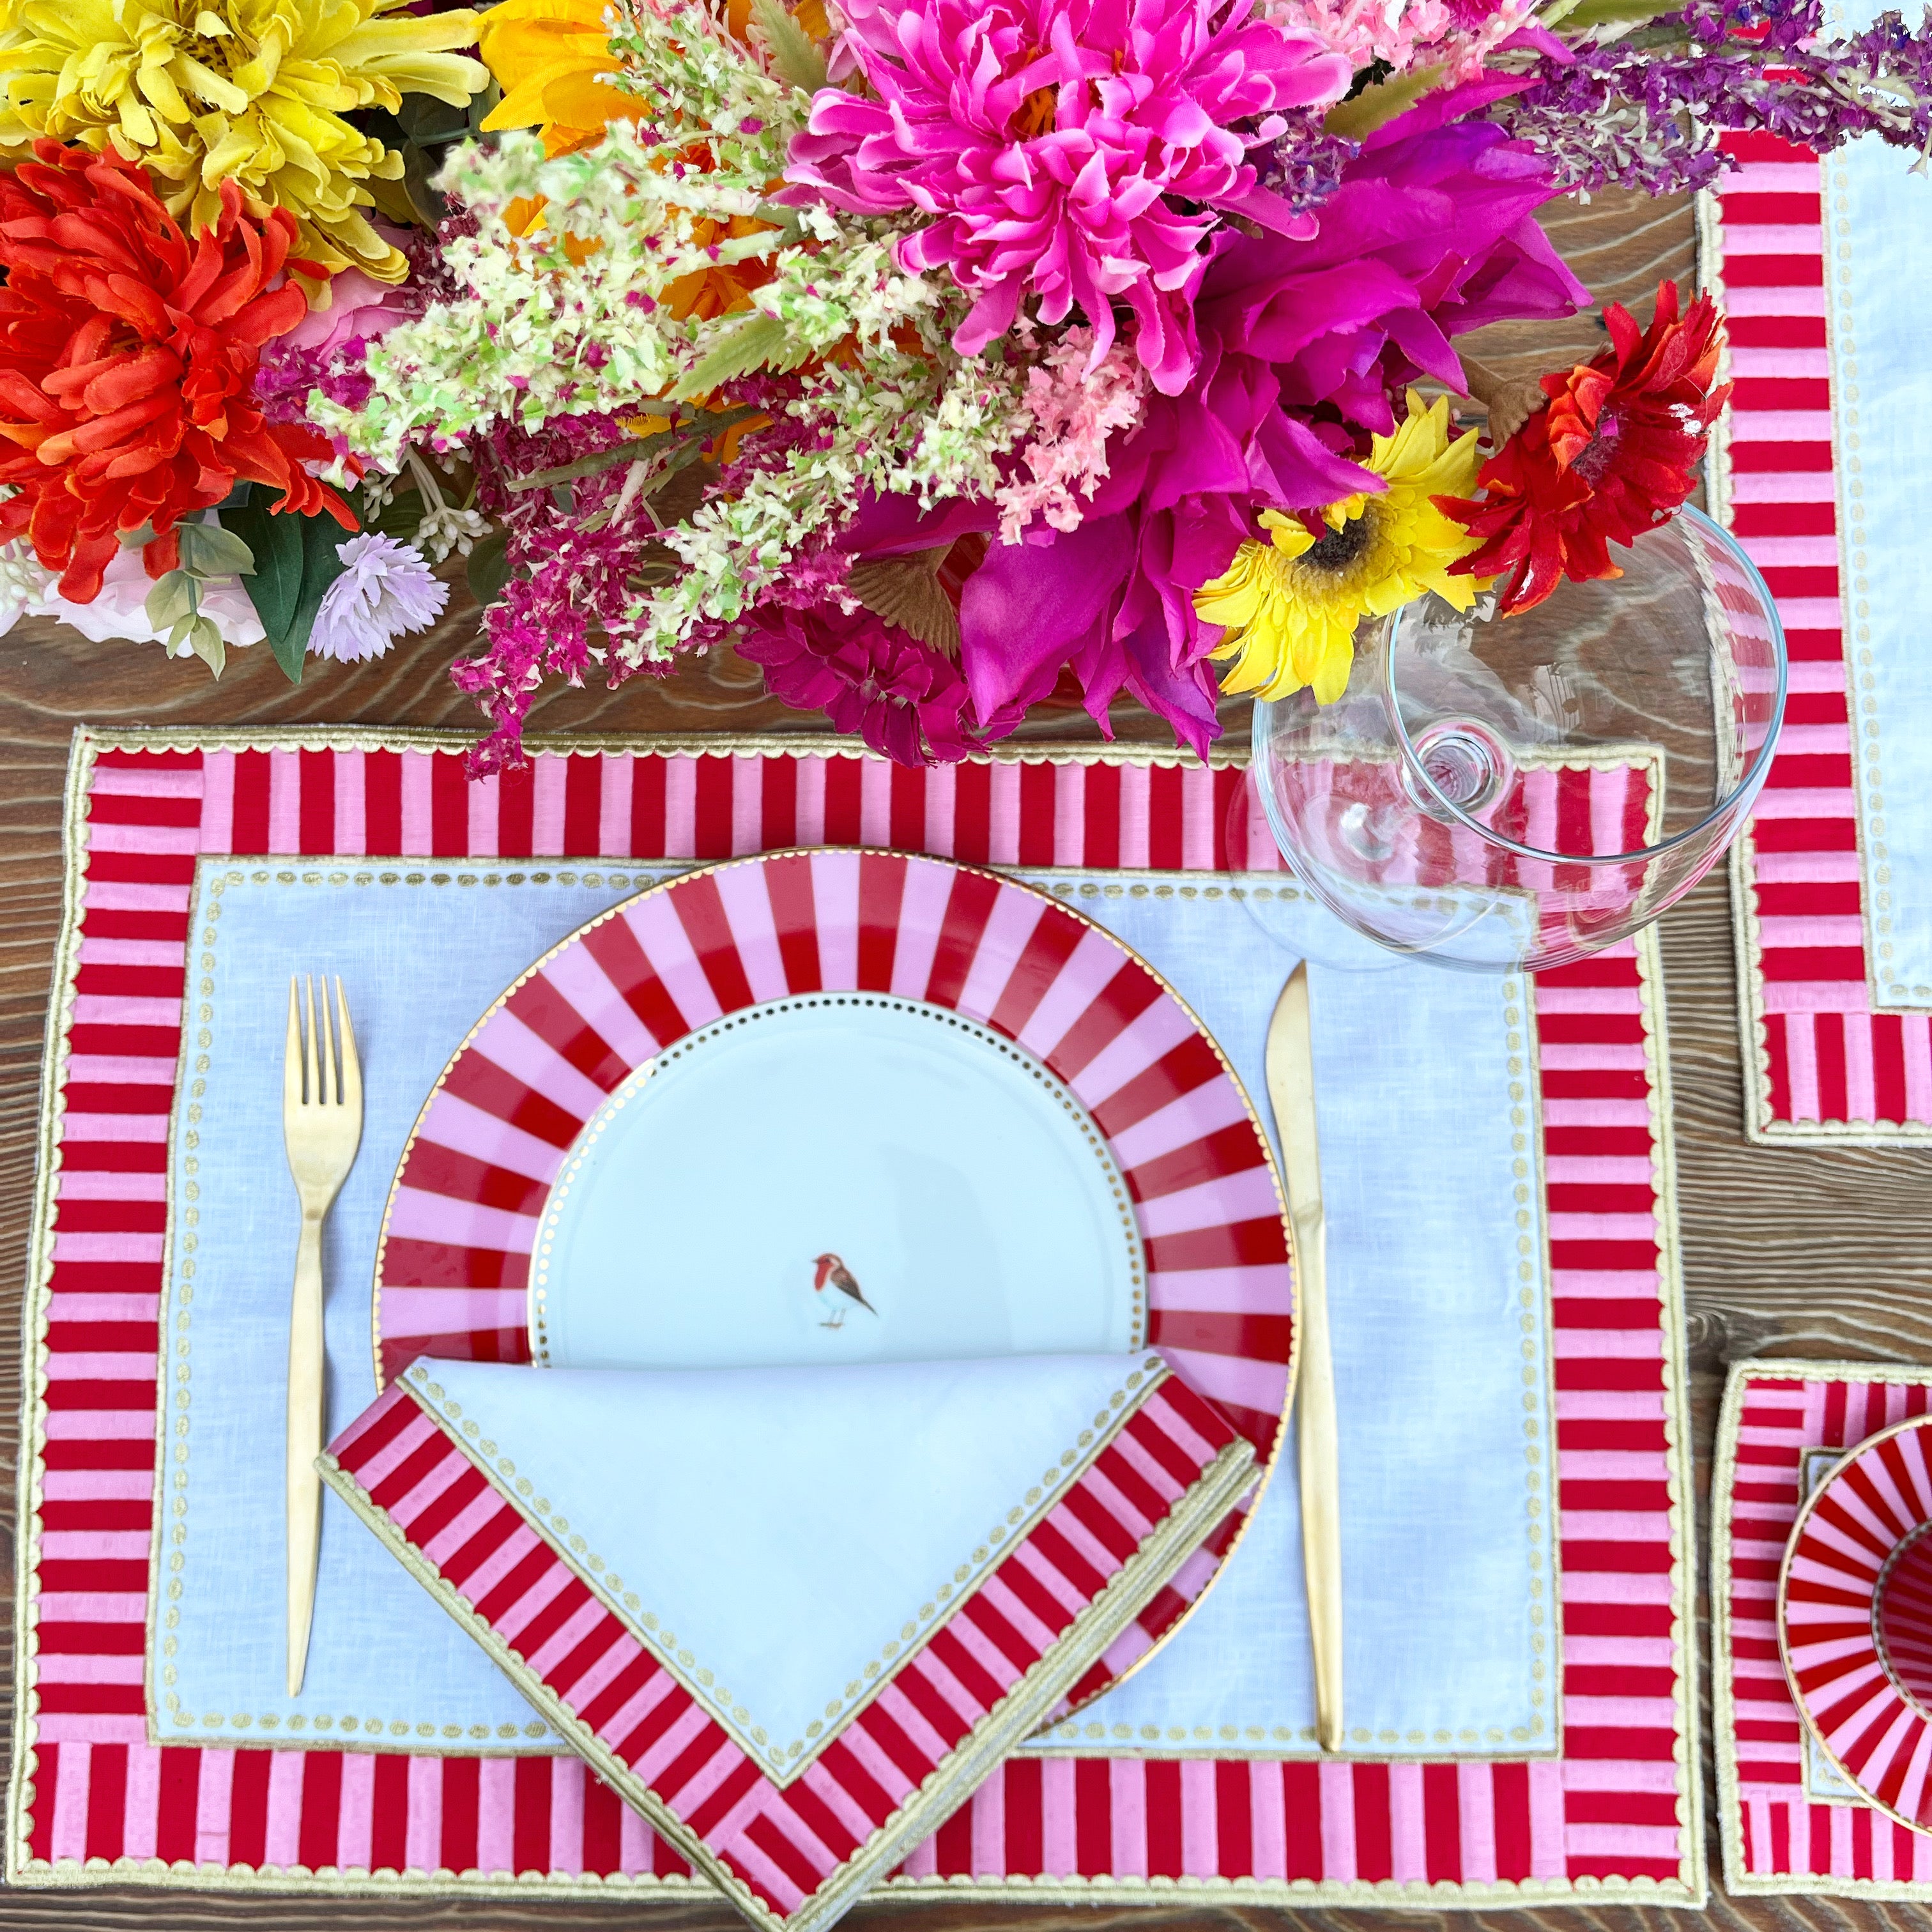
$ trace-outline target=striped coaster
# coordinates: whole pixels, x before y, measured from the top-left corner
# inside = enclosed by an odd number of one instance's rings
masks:
[[[1714,1721],[1726,1888],[1732,1893],[1797,1893],[1932,1901],[1932,1836],[1893,1821],[1833,1775],[1801,1720],[1780,1662],[1776,1621],[1777,1583],[1786,1546],[1808,1487],[1841,1453],[1894,1424],[1932,1411],[1932,1369],[1792,1360],[1733,1364],[1720,1415],[1713,1485]]]

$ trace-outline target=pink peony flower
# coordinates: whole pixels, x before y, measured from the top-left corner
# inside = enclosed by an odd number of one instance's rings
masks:
[[[1185,387],[1196,359],[1189,310],[1218,216],[1237,213],[1282,235],[1310,234],[1313,224],[1260,185],[1247,152],[1281,132],[1281,111],[1339,99],[1353,78],[1348,60],[1306,37],[1250,16],[1250,0],[850,0],[843,52],[877,98],[827,88],[814,98],[808,132],[794,143],[790,178],[858,213],[917,209],[932,219],[898,245],[901,266],[911,272],[945,267],[976,299],[953,344],[970,355],[1012,326],[1024,296],[1037,296],[1040,320],[1058,324],[1077,306],[1093,328],[1096,368],[1115,340],[1114,302],[1132,311],[1135,350],[1157,390],[1173,394]]]
[[[364,368],[368,349],[399,323],[422,314],[426,293],[416,276],[398,286],[384,285],[352,267],[335,274],[328,286],[329,307],[312,309],[296,328],[267,346],[259,364],[255,394],[271,422],[303,422],[309,394],[319,387],[332,400],[360,409],[374,389]],[[400,245],[409,238],[378,226],[378,232]],[[334,439],[338,454],[347,448],[339,438]]]
[[[328,285],[330,302],[327,308],[312,308],[306,317],[280,340],[283,347],[292,350],[314,350],[326,358],[340,350],[352,340],[369,341],[378,338],[397,322],[419,312],[421,304],[397,286],[380,283],[352,266],[336,274]]]

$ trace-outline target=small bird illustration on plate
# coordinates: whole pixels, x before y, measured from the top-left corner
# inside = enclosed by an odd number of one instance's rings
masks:
[[[838,1254],[828,1252],[815,1257],[814,1293],[824,1297],[829,1286],[844,1300],[829,1299],[820,1301],[820,1307],[830,1309],[830,1316],[818,1324],[822,1328],[836,1330],[842,1328],[850,1310],[847,1302],[853,1303],[878,1316],[878,1310],[867,1300],[855,1276]]]

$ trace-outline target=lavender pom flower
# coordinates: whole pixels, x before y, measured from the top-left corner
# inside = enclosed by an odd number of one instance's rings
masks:
[[[338,545],[338,555],[345,569],[322,596],[308,643],[310,653],[340,662],[354,662],[383,656],[398,638],[424,628],[440,614],[448,601],[448,587],[433,575],[424,558],[415,548],[384,535],[366,532]]]

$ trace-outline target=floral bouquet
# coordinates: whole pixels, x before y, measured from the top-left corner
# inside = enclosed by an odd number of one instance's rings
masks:
[[[1831,38],[1812,0],[507,0],[481,15],[415,0],[0,0],[1,616],[26,610],[223,664],[227,648],[266,639],[284,668],[373,656],[442,613],[457,559],[482,612],[478,646],[452,670],[490,721],[474,769],[518,760],[523,720],[545,680],[622,679],[728,644],[761,668],[770,690],[908,764],[962,758],[1045,701],[1138,700],[1198,752],[1215,736],[1220,691],[1340,692],[1359,622],[1424,592],[1523,609],[1570,579],[1615,574],[1613,554],[1681,505],[1724,398],[1719,318],[1666,284],[1647,327],[1612,304],[1602,354],[1528,385],[1502,382],[1454,346],[1486,322],[1563,317],[1590,302],[1534,219],[1543,203],[1614,183],[1658,194],[1710,184],[1726,130],[1767,129],[1822,150],[1866,131],[1924,154],[1932,142],[1932,20]]]

